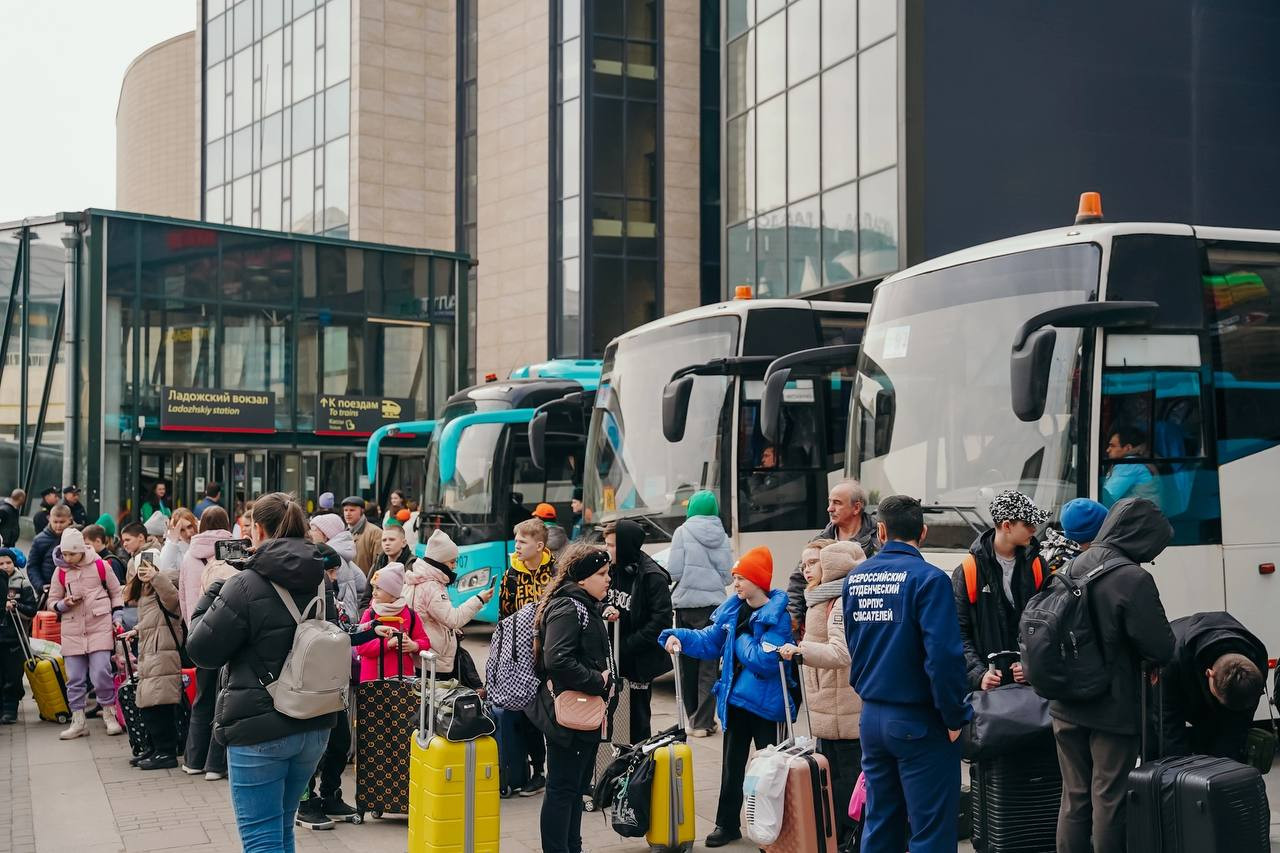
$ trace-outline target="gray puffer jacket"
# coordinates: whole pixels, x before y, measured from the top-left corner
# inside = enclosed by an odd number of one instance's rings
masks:
[[[344,529],[326,542],[344,561],[337,574],[338,598],[349,613],[356,614],[361,612],[361,600],[369,583],[364,574],[355,563],[356,545],[354,538],[350,531]]]
[[[731,545],[719,517],[707,515],[690,516],[674,533],[666,567],[674,583],[672,594],[672,606],[677,609],[718,606],[724,601],[727,588],[732,581],[731,572],[734,560]]]

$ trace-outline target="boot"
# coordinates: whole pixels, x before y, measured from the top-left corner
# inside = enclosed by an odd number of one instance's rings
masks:
[[[59,735],[59,739],[64,740],[68,740],[77,738],[88,735],[89,733],[86,727],[86,713],[82,710],[72,712],[72,721],[69,727],[63,730]]]
[[[102,718],[108,736],[114,736],[122,734],[124,730],[117,719],[114,706],[103,706]]]

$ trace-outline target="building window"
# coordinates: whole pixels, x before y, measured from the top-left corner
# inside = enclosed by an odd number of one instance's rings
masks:
[[[759,296],[793,294],[881,275],[899,268],[897,2],[888,0],[725,0],[724,70],[726,98],[724,123],[725,191],[725,283],[727,292],[749,284]]]
[[[554,254],[551,261],[552,299],[554,318],[552,332],[554,354],[561,357],[575,357],[581,355],[582,275],[582,81],[583,51],[581,0],[554,0],[553,56],[555,84],[552,136],[553,141],[552,222]]]
[[[271,229],[346,236],[349,229],[349,159],[351,0],[286,3],[277,0],[204,3],[204,220]]]

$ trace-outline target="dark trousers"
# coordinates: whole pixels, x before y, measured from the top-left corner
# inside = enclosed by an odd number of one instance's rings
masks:
[[[177,755],[177,704],[162,705],[140,708],[138,709],[156,755]]]
[[[691,729],[715,729],[716,700],[712,689],[719,676],[719,659],[701,660],[685,655],[680,658],[684,705]],[[683,608],[675,610],[677,627],[699,629],[708,625],[715,606],[694,608]]]
[[[221,669],[196,668],[197,693],[191,711],[183,763],[191,769],[226,774],[227,767],[225,746],[212,737],[215,707]]]
[[[543,853],[582,853],[581,827],[583,807],[582,792],[589,783],[598,747],[596,738],[576,735],[572,746],[567,748],[550,741],[547,746],[547,785],[540,817],[541,842]]]
[[[957,819],[960,790],[961,744],[950,740],[935,708],[865,702],[861,718],[862,769],[866,776],[868,797],[862,847],[863,853],[954,853],[958,846]]]
[[[722,776],[716,818],[716,826],[729,830],[740,829],[740,816],[743,800],[743,784],[752,742],[758,750],[778,742],[778,724],[735,706],[729,704],[722,745]]]
[[[20,703],[24,695],[23,681],[24,669],[24,659],[19,645],[0,646],[0,713],[16,715]]]
[[[1119,735],[1089,729],[1054,719],[1053,726],[1063,783],[1056,847],[1057,853],[1121,853],[1126,849],[1125,799],[1128,775],[1134,767],[1139,753],[1139,737]]]
[[[326,748],[308,785],[308,798],[314,798],[316,794],[316,783],[319,779],[319,796],[325,800],[334,800],[341,797],[341,779],[346,766],[351,744],[351,727],[347,713],[344,709],[339,716],[329,736]]]
[[[649,738],[651,734],[651,702],[652,692],[650,686],[640,687],[630,687],[629,704],[630,744],[638,743]]]
[[[499,749],[500,783],[504,787],[521,788],[529,781],[528,751],[525,745],[525,735],[519,721],[527,718],[523,711],[505,709],[494,705],[493,709],[496,725],[496,737]]]
[[[849,850],[856,828],[856,822],[848,816],[848,808],[858,776],[861,772],[862,756],[861,740],[839,740],[817,739],[817,751],[828,759],[832,776],[832,793],[836,806],[836,815],[839,832],[838,838],[841,850]]]
[[[546,739],[542,732],[523,711],[515,723],[522,736],[531,771],[532,776],[542,775],[546,766],[548,751]]]

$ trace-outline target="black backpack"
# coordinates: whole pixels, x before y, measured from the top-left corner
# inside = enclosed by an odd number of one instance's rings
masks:
[[[1051,575],[1043,590],[1029,600],[1019,622],[1019,645],[1025,676],[1038,695],[1047,699],[1074,701],[1094,699],[1106,693],[1110,685],[1111,676],[1089,599],[1090,584],[1114,568],[1134,564],[1129,558],[1119,557],[1107,561],[1078,578],[1071,577],[1067,568]]]

